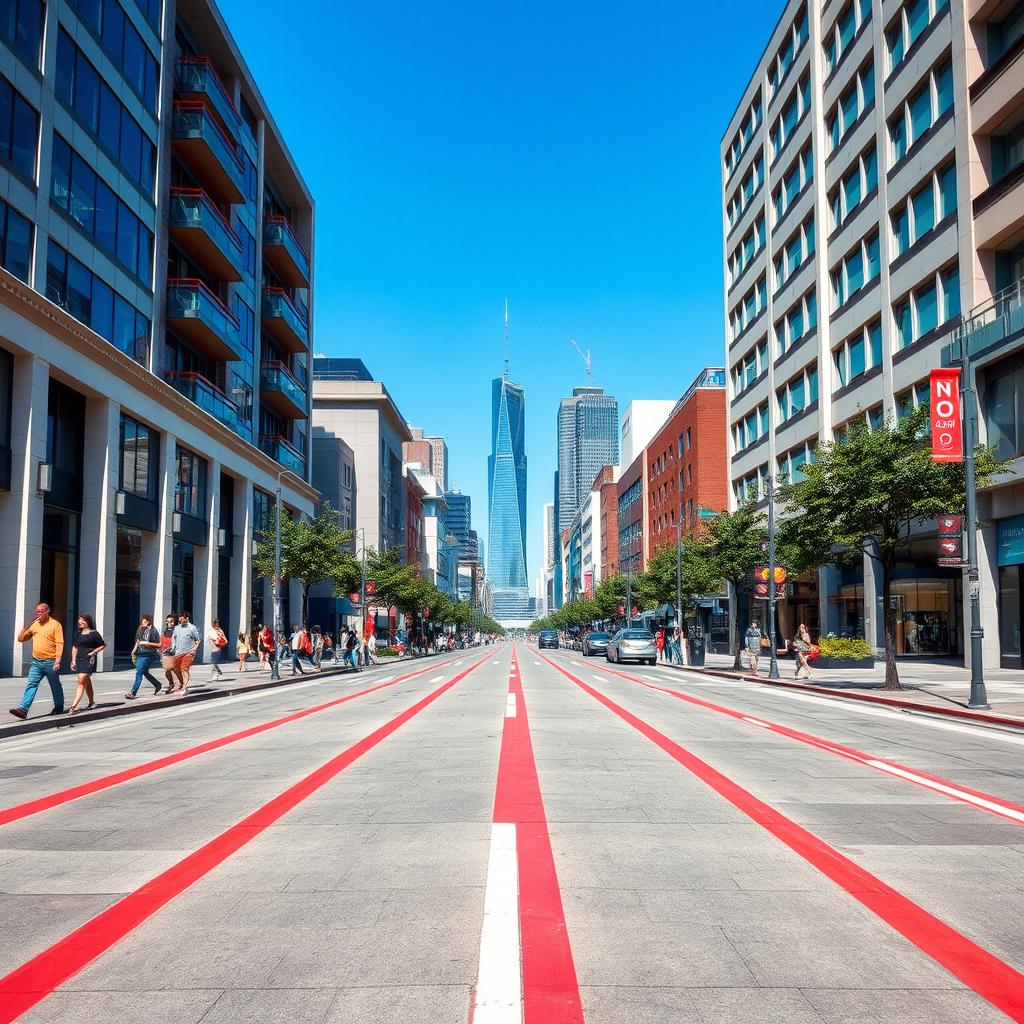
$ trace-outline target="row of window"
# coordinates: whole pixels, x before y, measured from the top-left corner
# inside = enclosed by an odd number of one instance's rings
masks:
[[[839,384],[845,386],[882,362],[882,333],[881,318],[860,328],[833,351],[833,359]]]
[[[896,69],[903,61],[909,49],[933,20],[949,7],[949,0],[912,0],[900,9],[886,31],[885,38],[890,72]]]
[[[764,176],[764,168],[763,157],[757,156],[727,205],[727,217],[730,230],[746,209],[755,193],[763,182]]]
[[[740,393],[752,384],[768,367],[768,352],[767,340],[761,340],[756,346],[733,370],[733,390],[735,395]]]
[[[740,159],[752,140],[754,134],[760,126],[763,114],[760,97],[758,94],[754,99],[733,139],[725,158],[726,174],[727,179],[732,174]]]
[[[814,216],[812,212],[797,228],[786,242],[781,252],[774,261],[775,281],[776,290],[782,287],[796,272],[802,264],[815,253],[815,235]]]
[[[157,501],[158,433],[148,426],[123,413],[120,420],[120,453],[121,457],[120,490],[147,500]]]
[[[764,216],[760,215],[755,221],[744,237],[734,250],[729,260],[730,287],[738,280],[757,253],[763,249],[766,243],[766,229]]]
[[[46,287],[46,297],[66,310],[74,317],[110,342],[117,348],[145,366],[148,361],[150,322],[145,316],[51,238],[48,247]]]
[[[744,296],[742,300],[730,313],[730,325],[731,339],[735,340],[764,310],[767,306],[767,285],[766,278],[762,276]]]
[[[814,461],[814,447],[818,441],[814,438],[795,447],[777,458],[777,480],[796,483],[804,478],[803,467]]]
[[[793,378],[776,391],[776,397],[779,420],[782,423],[801,412],[818,400],[818,378],[817,363],[816,362],[802,370]]]
[[[777,225],[796,198],[813,179],[813,154],[812,145],[808,143],[787,170],[772,196],[775,219]]]
[[[802,77],[772,128],[770,137],[772,145],[771,160],[775,161],[791,138],[797,125],[811,107],[809,71]]]
[[[877,187],[878,170],[876,146],[873,144],[857,157],[829,195],[828,199],[831,216],[831,229],[834,230],[846,222],[859,203]]]
[[[133,274],[151,287],[153,264],[153,234],[78,153],[72,149],[64,139],[55,133],[53,139],[51,198],[54,203],[69,214],[85,233]]]
[[[641,498],[642,486],[642,480],[638,480],[625,491],[618,500],[618,510],[620,517]]]
[[[953,84],[951,63],[947,61],[929,72],[925,82],[902,104],[894,117],[890,118],[888,125],[892,163],[896,163],[904,157],[909,149],[953,106]]]
[[[27,60],[33,67],[38,68],[40,61],[44,9],[41,0],[5,0],[0,6],[0,36]]]
[[[28,283],[31,259],[33,224],[12,207],[4,200],[0,199],[0,266],[24,282]]]
[[[112,90],[65,31],[61,28],[57,48],[56,92],[58,97],[98,139],[111,157],[119,162],[129,177],[151,198],[153,192],[155,165],[155,148],[138,123],[120,102]]]
[[[758,500],[768,495],[768,469],[767,462],[741,480],[735,481],[733,485],[734,494],[738,505],[747,500]]]
[[[874,67],[872,62],[868,61],[853,77],[850,83],[826,118],[826,133],[829,139],[830,152],[834,152],[865,110],[874,102],[875,94]]]
[[[914,191],[891,211],[890,215],[895,252],[898,257],[928,233],[935,225],[946,217],[955,214],[957,205],[955,163],[944,169],[932,172],[921,186]]]
[[[734,449],[739,452],[753,445],[763,437],[767,435],[769,430],[769,412],[767,403],[764,403],[735,424],[733,430]]]
[[[71,0],[82,20],[94,33],[105,51],[150,112],[156,112],[159,74],[159,63],[125,14],[118,0]]]
[[[1019,0],[997,21],[989,21],[987,27],[987,40],[986,67],[992,67],[1020,39],[1024,36],[1024,3]]]
[[[955,266],[931,275],[902,299],[893,305],[893,309],[899,349],[903,349],[916,342],[923,336],[961,313],[959,269]]]
[[[619,545],[621,550],[631,547],[638,543],[641,539],[642,535],[642,520],[639,520],[619,530]]]
[[[823,34],[823,50],[827,75],[831,73],[839,64],[860,28],[871,16],[871,0],[851,0],[840,13],[832,27]]]
[[[12,166],[25,177],[34,181],[38,135],[38,114],[34,108],[11,84],[6,78],[0,75],[0,158]]]
[[[811,289],[794,303],[782,318],[775,322],[774,329],[777,352],[780,357],[806,335],[811,333],[817,327],[817,306],[815,289]]]
[[[864,287],[875,279],[880,274],[880,258],[879,233],[875,231],[857,244],[836,266],[830,274],[834,310],[838,310]]]
[[[767,71],[769,99],[773,97],[776,91],[783,82],[798,53],[802,48],[808,37],[808,22],[806,6],[800,12],[787,32],[784,39]]]

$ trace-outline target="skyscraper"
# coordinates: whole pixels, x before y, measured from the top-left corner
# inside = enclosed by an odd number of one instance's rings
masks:
[[[603,466],[618,463],[618,402],[613,396],[605,394],[601,387],[574,387],[572,396],[561,400],[558,416],[559,521],[563,526],[571,522],[581,502],[589,495],[596,475]]]
[[[492,615],[499,621],[529,617],[529,589],[526,570],[526,477],[527,461],[524,448],[525,390],[508,380],[507,363],[505,376],[492,380],[492,452],[488,460],[489,542],[487,573],[493,592]]]

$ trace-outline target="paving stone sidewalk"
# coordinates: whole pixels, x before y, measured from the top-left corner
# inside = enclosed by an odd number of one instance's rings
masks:
[[[949,661],[901,660],[898,664],[900,680],[904,690],[896,692],[884,690],[884,665],[878,662],[873,669],[816,670],[812,662],[810,680],[794,680],[795,665],[791,658],[779,658],[781,683],[792,684],[797,681],[806,692],[821,692],[833,697],[840,695],[855,699],[884,702],[899,702],[898,706],[939,713],[952,713],[959,717],[976,717],[981,720],[1000,718],[1012,720],[1024,728],[1024,671],[986,667],[985,678],[990,708],[989,712],[974,712],[967,709],[970,686],[970,671]],[[763,656],[759,666],[760,678],[753,677],[748,670],[735,672],[731,655],[707,654],[704,667],[688,669],[763,683],[767,683],[768,659]]]

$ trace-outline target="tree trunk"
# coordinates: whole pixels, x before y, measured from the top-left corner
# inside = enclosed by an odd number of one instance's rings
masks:
[[[893,612],[891,606],[891,582],[892,568],[888,561],[883,559],[881,563],[883,603],[885,679],[884,690],[899,691],[903,689],[899,680],[897,665],[895,659],[895,653],[893,629]]]
[[[306,582],[302,582],[302,617],[301,621],[303,628],[309,628],[308,615],[308,606],[309,586]]]
[[[735,597],[736,609],[736,614],[734,617],[734,644],[735,652],[733,669],[738,671],[742,671],[742,639],[743,635],[739,612],[739,603],[740,590],[738,585],[735,582],[732,584]]]

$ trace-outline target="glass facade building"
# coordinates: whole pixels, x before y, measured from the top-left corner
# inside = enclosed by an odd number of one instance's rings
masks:
[[[495,378],[492,383],[492,451],[488,461],[489,551],[486,574],[492,589],[492,614],[498,621],[529,617],[529,590],[526,567],[526,477],[527,463],[524,440],[525,416],[525,389],[504,378]]]
[[[619,456],[617,400],[611,395],[605,394],[602,388],[579,387],[573,389],[572,396],[562,399],[559,409],[557,429],[559,481],[559,519],[564,524],[571,523],[581,503],[589,494],[597,474],[604,465],[617,465]]]

